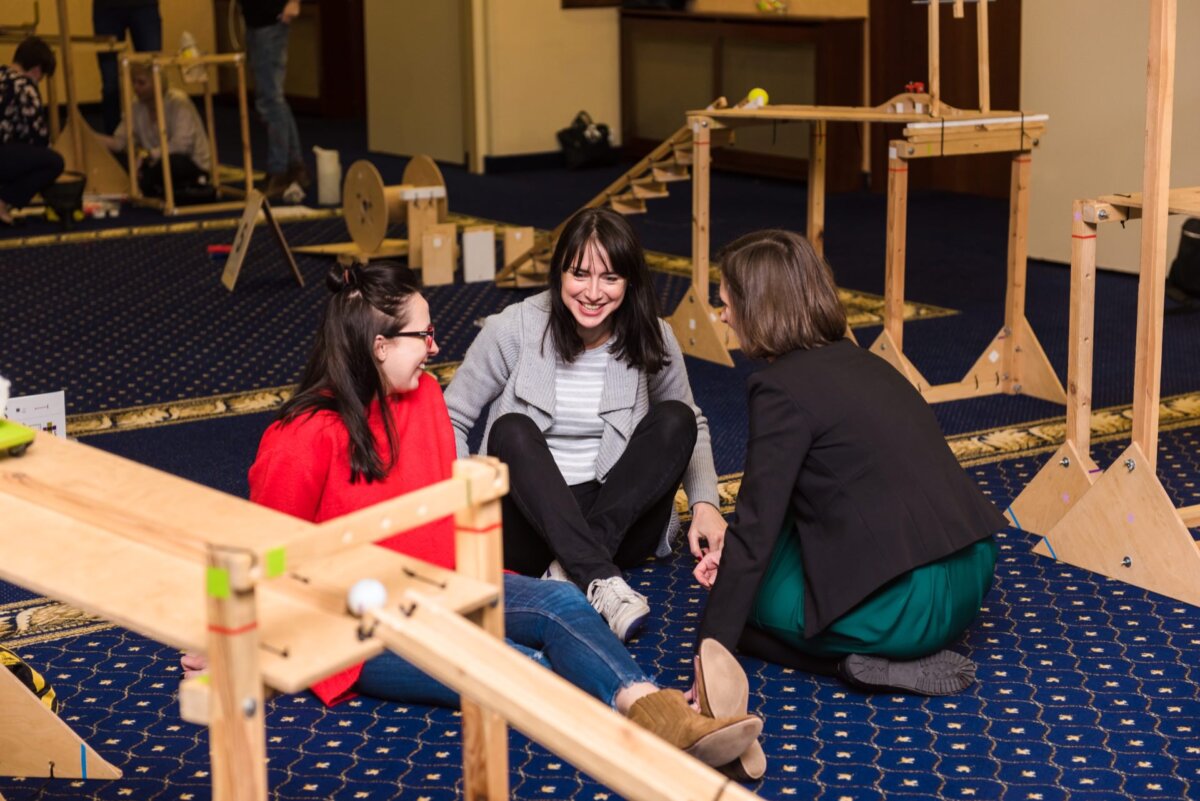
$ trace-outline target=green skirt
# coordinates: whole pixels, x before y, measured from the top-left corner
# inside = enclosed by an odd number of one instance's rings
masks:
[[[940,651],[955,640],[976,617],[993,580],[997,553],[994,539],[989,537],[942,559],[917,568],[890,581],[813,638],[803,638],[805,581],[799,537],[790,525],[779,538],[755,602],[749,622],[808,655],[833,658],[851,654],[872,654],[894,659],[914,659]]]

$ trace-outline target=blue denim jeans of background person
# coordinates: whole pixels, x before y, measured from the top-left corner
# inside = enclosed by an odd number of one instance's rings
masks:
[[[633,683],[650,681],[578,588],[566,582],[543,580],[517,575],[505,574],[504,581],[506,637],[510,645],[595,697],[613,707],[619,690]],[[355,690],[361,694],[399,703],[417,703],[456,708],[460,701],[457,693],[424,673],[393,652],[388,651],[366,662]]]
[[[246,32],[246,50],[254,81],[255,107],[266,126],[268,135],[266,169],[269,175],[282,175],[293,165],[303,163],[299,134],[294,117],[284,95],[284,84],[286,75],[289,25],[279,22],[265,27],[247,27]]]
[[[93,25],[96,36],[114,36],[123,41],[128,30],[135,50],[141,52],[156,52],[162,50],[162,26],[158,2],[134,6],[114,7],[104,7],[99,4],[93,5]],[[110,134],[115,130],[121,119],[121,110],[118,67],[116,53],[98,53],[98,62],[102,85],[102,108],[105,133]]]

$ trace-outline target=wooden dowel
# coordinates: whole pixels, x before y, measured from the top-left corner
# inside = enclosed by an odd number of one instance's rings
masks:
[[[807,197],[807,220],[806,235],[818,256],[824,256],[826,153],[826,141],[827,123],[823,121],[814,121],[810,128],[810,146]]]
[[[234,61],[237,78],[237,87],[241,137],[243,153],[244,183],[247,196],[253,189],[253,170],[250,147],[250,138],[246,82],[245,75],[245,60],[243,54],[238,54],[238,58]]]
[[[891,337],[897,350],[902,352],[904,316],[904,287],[905,277],[908,162],[894,155],[903,142],[895,141],[891,145],[892,156],[889,161],[886,237],[885,276],[884,329]]]
[[[711,153],[711,119],[695,116],[688,121],[692,129],[693,151],[693,201],[692,256],[693,261],[692,286],[698,300],[707,308],[709,295],[709,249]]]
[[[930,0],[928,12],[928,51],[929,91],[931,102],[930,115],[939,116],[941,112],[940,81],[940,63],[939,4],[938,0]]]
[[[125,124],[126,144],[126,160],[130,184],[130,198],[136,201],[143,198],[138,177],[136,150],[132,112],[132,102],[133,94],[130,67],[130,63],[127,56],[122,56],[120,64],[121,72],[121,99],[123,119]]]
[[[216,137],[214,108],[212,86],[217,79],[216,71],[211,65],[205,65],[206,74],[204,84],[204,99],[207,135],[209,140],[210,159],[210,183],[214,190],[219,193],[220,188],[218,142]]]
[[[990,49],[988,19],[988,0],[979,0],[976,4],[977,14],[977,44],[979,109],[983,112],[989,112],[991,108],[990,103]]]
[[[164,213],[170,215],[175,213],[173,183],[170,166],[169,142],[164,109],[165,100],[161,70],[158,64],[154,63],[151,69],[153,90],[155,99],[155,116],[159,134],[160,144],[160,163],[163,173],[164,199]],[[132,127],[133,122],[130,118],[127,124]]]
[[[70,43],[70,27],[67,0],[57,0],[57,9],[60,32],[60,48],[63,78],[67,103],[67,123],[70,129],[72,138],[72,150],[74,157],[74,168],[87,175],[88,170],[83,145],[83,132],[80,126],[85,123],[78,111],[73,60]]]

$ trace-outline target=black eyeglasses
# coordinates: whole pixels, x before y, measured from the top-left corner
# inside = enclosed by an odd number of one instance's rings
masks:
[[[385,333],[384,336],[389,338],[396,337],[417,337],[424,338],[427,349],[432,349],[435,335],[435,327],[431,324],[425,329],[418,331],[398,331]]]

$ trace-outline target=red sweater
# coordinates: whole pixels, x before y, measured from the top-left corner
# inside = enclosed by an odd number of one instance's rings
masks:
[[[255,462],[249,472],[250,500],[312,522],[322,522],[449,478],[456,451],[451,425],[440,387],[430,375],[423,374],[415,391],[390,397],[387,404],[399,445],[398,459],[383,481],[351,483],[348,434],[338,414],[324,410],[286,423],[274,422],[263,435]],[[453,570],[455,561],[453,520],[448,517],[379,541],[379,545]],[[351,689],[361,673],[361,664],[319,682],[311,688],[322,701],[330,705],[353,697]],[[377,402],[372,404],[367,415],[380,454],[387,454],[383,423]]]

